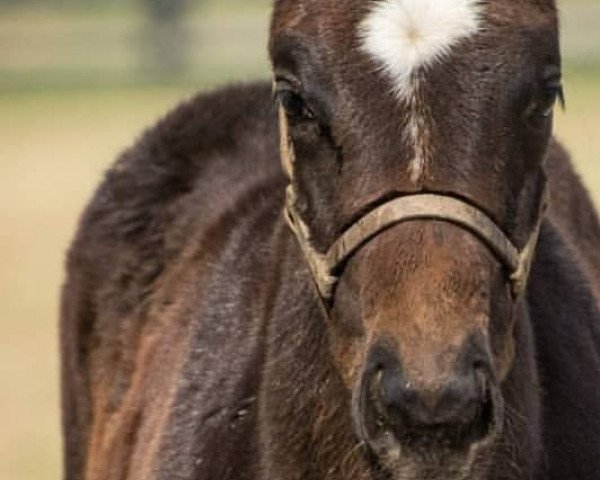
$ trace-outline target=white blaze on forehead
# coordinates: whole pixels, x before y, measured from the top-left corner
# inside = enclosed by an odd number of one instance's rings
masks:
[[[429,65],[445,56],[458,41],[477,32],[481,13],[480,0],[382,0],[375,3],[372,9],[361,24],[359,33],[362,43],[362,48],[369,54],[391,75],[399,94],[406,95],[410,91],[411,75],[421,68]]]
[[[369,54],[379,67],[391,77],[395,92],[407,105],[407,121],[405,133],[407,139],[414,149],[414,155],[408,166],[411,179],[416,183],[421,179],[435,152],[430,136],[432,120],[427,113],[426,99],[422,97],[421,85],[425,78],[420,72],[449,54],[452,48],[462,40],[476,33],[479,29],[482,11],[482,0],[379,0],[373,2],[372,8],[360,24],[358,34],[360,38],[362,50]]]

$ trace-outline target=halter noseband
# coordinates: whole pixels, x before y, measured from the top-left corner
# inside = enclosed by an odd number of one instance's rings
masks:
[[[333,244],[326,253],[320,253],[311,245],[309,232],[296,209],[296,192],[291,184],[287,189],[284,216],[290,228],[295,235],[309,266],[320,296],[326,306],[331,301],[342,265],[363,246],[386,229],[398,224],[418,220],[436,220],[451,223],[471,233],[489,248],[510,273],[509,278],[514,298],[518,298],[525,291],[546,207],[546,192],[543,200],[536,224],[525,247],[520,251],[503,231],[481,210],[466,202],[447,195],[427,193],[406,195],[391,200],[371,210],[345,231]],[[280,108],[281,153],[284,170],[293,179],[294,154],[288,133],[287,119]]]

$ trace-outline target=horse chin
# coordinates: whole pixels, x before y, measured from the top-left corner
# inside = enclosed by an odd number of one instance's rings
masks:
[[[377,440],[377,445],[373,445],[377,450],[375,462],[376,469],[386,474],[382,477],[391,480],[441,479],[448,480],[485,480],[489,477],[489,473],[494,453],[494,442],[491,438],[480,444],[471,446],[466,452],[459,452],[447,450],[442,447],[425,450],[413,450],[402,448],[396,441],[393,445],[390,438]]]

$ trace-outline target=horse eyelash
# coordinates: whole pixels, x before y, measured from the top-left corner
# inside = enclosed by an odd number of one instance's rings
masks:
[[[566,97],[564,87],[562,84],[559,88],[558,92],[558,96],[557,98],[560,106],[563,111],[566,111],[567,109]]]

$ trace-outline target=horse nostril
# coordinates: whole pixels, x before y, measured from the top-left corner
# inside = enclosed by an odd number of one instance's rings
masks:
[[[418,388],[405,377],[399,369],[380,368],[375,371],[369,383],[369,391],[368,396],[373,409],[377,427],[392,431],[400,441],[410,439],[411,443],[420,438],[435,438],[462,444],[470,444],[481,440],[492,432],[495,415],[494,404],[487,376],[479,370],[474,370],[463,376],[456,376],[446,383],[432,388]]]

